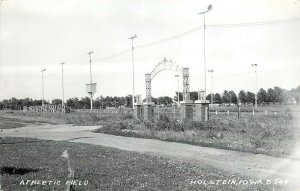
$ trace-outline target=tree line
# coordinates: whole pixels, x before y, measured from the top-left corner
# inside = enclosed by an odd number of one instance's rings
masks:
[[[93,108],[95,109],[106,108],[112,108],[125,107],[132,108],[132,95],[129,95],[120,97],[116,96],[105,96],[107,97],[100,96],[93,99]],[[30,98],[20,99],[15,98],[13,97],[14,98],[1,100],[0,103],[0,109],[7,109],[18,110],[23,109],[24,106],[28,107],[31,106],[35,106],[42,105],[42,100],[34,100]],[[83,98],[73,97],[75,98],[70,98],[65,101],[65,105],[71,108],[76,109],[90,109],[90,97],[81,97]],[[152,100],[155,104],[159,104],[168,105],[173,103],[172,97],[166,96],[156,98],[152,98]],[[44,100],[44,104],[61,105],[63,100],[59,99],[53,99],[51,102]]]
[[[276,86],[276,87],[265,90],[262,88],[258,91],[257,96],[258,104],[272,104],[274,103],[289,104],[300,103],[300,85],[296,88],[289,91]],[[241,90],[238,94],[231,90],[225,90],[221,93],[217,93],[213,94],[213,102],[217,104],[235,104],[239,103],[243,105],[255,103],[255,93],[248,91]],[[113,96],[115,97],[109,96],[104,97],[102,96],[96,97],[93,101],[93,108],[98,109],[102,108],[115,107],[127,107],[132,108],[132,95],[122,96],[123,97]],[[12,109],[14,110],[23,109],[24,106],[33,106],[42,105],[42,100],[34,100],[30,98],[18,99],[13,97],[13,98],[0,101],[0,109]],[[74,97],[66,100],[65,105],[71,108],[76,109],[90,109],[90,98],[86,97],[80,98]],[[152,102],[158,105],[170,105],[177,101],[177,92],[175,92],[174,98],[167,96],[163,96],[156,98],[152,97]],[[45,100],[44,103],[46,104],[61,105],[63,100],[59,99],[54,99],[50,102]],[[198,99],[198,92],[192,91],[190,94],[190,99],[194,101]],[[211,100],[212,94],[208,94],[206,97],[207,100]],[[180,91],[179,96],[179,100],[182,101],[183,99],[182,93]]]
[[[295,89],[290,90],[283,89],[277,86],[273,87],[275,88],[270,88],[266,90],[262,88],[257,92],[257,100],[258,104],[265,105],[277,103],[284,104],[290,104],[299,103],[300,101],[300,86],[299,86]],[[213,96],[213,103],[218,104],[239,104],[237,103],[244,105],[255,104],[255,93],[249,91],[241,90],[240,90],[238,94],[231,90],[230,91],[226,90],[225,89],[223,93],[207,94],[206,99],[211,101],[211,96]],[[194,101],[198,99],[198,92],[190,92],[190,99]],[[176,96],[174,96],[174,100],[176,101],[178,100],[178,96],[176,91]],[[182,93],[179,93],[179,100],[182,101]]]

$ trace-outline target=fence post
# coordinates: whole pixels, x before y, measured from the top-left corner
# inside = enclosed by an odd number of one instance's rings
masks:
[[[160,111],[158,106],[157,110],[158,108],[158,121],[159,119]]]
[[[255,112],[253,109],[253,114],[254,116]]]
[[[175,104],[173,110],[174,108],[173,112],[174,110],[174,120],[176,116],[175,109]]]
[[[217,109],[216,111],[215,109],[215,114],[218,115]]]
[[[267,109],[265,112],[265,115],[267,115]]]
[[[227,112],[227,115],[229,115],[229,109]]]

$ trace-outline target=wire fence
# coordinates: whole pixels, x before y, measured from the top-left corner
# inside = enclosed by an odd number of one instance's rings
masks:
[[[229,118],[233,119],[236,118],[245,118],[262,116],[269,117],[294,116],[300,116],[300,107],[296,106],[297,107],[257,107],[259,108],[251,107],[239,107],[241,108],[231,106],[231,107],[215,107],[209,107],[209,118],[212,119],[216,117]],[[111,115],[134,115],[134,110],[131,108],[125,108],[118,108],[94,109],[93,110],[87,109],[68,109],[70,113],[86,114]],[[160,107],[156,106],[154,109],[154,119],[157,120],[162,117],[166,117],[172,120],[182,120],[182,112],[180,107]],[[2,112],[33,112],[37,113],[39,112],[56,113],[60,113],[65,110],[65,108],[54,106],[44,106],[44,108],[41,106],[36,106],[34,107],[26,107],[21,110],[15,110],[3,109]]]

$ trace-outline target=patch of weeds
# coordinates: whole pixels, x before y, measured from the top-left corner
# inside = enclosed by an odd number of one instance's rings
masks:
[[[261,138],[250,137],[250,141],[252,145],[253,145],[255,149],[263,148],[266,144],[262,139],[261,141]]]
[[[107,130],[111,130],[114,131],[128,129],[133,129],[133,125],[127,120],[123,121],[117,121],[105,123],[103,125],[103,129]]]
[[[122,119],[126,120],[127,119],[133,119],[133,115],[131,114],[126,114],[122,116]]]

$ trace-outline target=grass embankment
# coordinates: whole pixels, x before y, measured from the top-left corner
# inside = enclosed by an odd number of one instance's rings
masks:
[[[248,180],[259,180],[256,178],[247,177],[237,174],[232,174],[200,165],[176,161],[154,156],[93,145],[66,142],[44,141],[35,139],[23,138],[12,138],[6,137],[0,139],[0,159],[1,179],[2,189],[6,191],[25,190],[66,190],[64,183],[68,180],[67,159],[61,156],[64,150],[68,149],[71,167],[75,170],[75,175],[74,179],[80,181],[88,181],[88,185],[77,186],[75,190],[180,190],[240,190],[283,190],[287,188],[275,184],[266,185],[264,180],[262,184],[250,184]],[[196,183],[192,184],[191,181],[197,181],[200,180],[212,181],[223,180],[247,180],[248,184],[218,184],[205,185]],[[33,182],[31,181],[27,185],[19,185],[22,181],[33,180],[48,181],[48,185],[29,185]],[[60,185],[54,184],[49,185],[49,181],[60,181]]]
[[[126,136],[146,138],[153,138],[166,141],[172,141],[210,147],[256,153],[260,153],[275,156],[284,156],[288,155],[292,152],[297,140],[299,140],[299,133],[297,127],[297,125],[291,116],[252,116],[250,115],[245,118],[236,118],[236,116],[212,116],[208,122],[200,122],[186,121],[182,122],[178,121],[170,121],[167,117],[163,117],[155,123],[151,123],[147,122],[129,119],[118,121],[111,121],[103,123],[103,127],[94,132]]]

